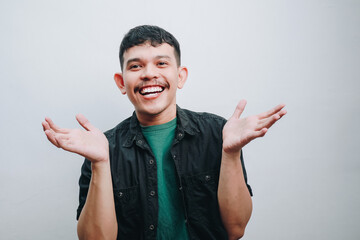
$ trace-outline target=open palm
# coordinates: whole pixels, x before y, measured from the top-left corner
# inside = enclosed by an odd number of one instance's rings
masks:
[[[49,141],[54,145],[67,151],[76,153],[88,159],[93,162],[107,161],[109,153],[108,146],[108,141],[104,134],[100,130],[95,128],[83,115],[79,114],[75,117],[79,123],[85,130],[77,129],[67,129],[56,126],[50,118],[45,118],[45,120],[42,124],[45,133]]]
[[[286,114],[286,110],[283,109],[285,105],[281,104],[266,112],[256,115],[244,118],[240,118],[241,115],[246,105],[246,100],[241,100],[238,104],[231,118],[228,120],[223,129],[223,150],[228,153],[240,151],[245,145],[256,138],[264,136],[270,127],[283,116]]]

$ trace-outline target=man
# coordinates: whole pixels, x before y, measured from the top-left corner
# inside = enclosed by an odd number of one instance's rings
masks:
[[[86,130],[58,128],[49,117],[42,123],[45,133],[50,142],[56,146],[86,157],[79,182],[80,188],[80,202],[78,210],[78,235],[80,239],[235,239],[242,238],[252,211],[251,190],[248,184],[241,151],[244,146],[255,138],[264,136],[268,129],[285,114],[284,105],[280,105],[264,113],[252,117],[240,118],[246,104],[245,100],[240,101],[232,117],[227,121],[220,117],[206,113],[197,113],[182,109],[176,105],[176,91],[184,86],[188,73],[188,68],[181,66],[179,45],[176,39],[168,32],[158,27],[145,25],[133,28],[125,36],[121,44],[119,57],[122,73],[116,73],[114,79],[122,94],[126,94],[134,106],[135,112],[132,116],[104,134],[96,128],[82,115],[76,116],[78,122]]]

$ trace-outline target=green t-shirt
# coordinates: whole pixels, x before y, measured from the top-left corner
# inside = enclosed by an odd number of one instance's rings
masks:
[[[188,239],[188,236],[185,224],[184,210],[178,185],[178,179],[173,159],[171,158],[170,149],[175,136],[176,124],[176,117],[175,119],[167,123],[159,125],[142,127],[142,132],[150,146],[155,157],[157,165],[158,193],[159,211],[158,216],[157,239]]]

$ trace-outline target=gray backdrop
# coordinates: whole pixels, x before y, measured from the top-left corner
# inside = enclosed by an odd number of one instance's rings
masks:
[[[46,115],[52,117],[57,124],[64,127],[78,127],[74,115],[81,112],[96,126],[104,131],[111,128],[131,114],[133,109],[126,96],[121,95],[113,80],[113,73],[119,70],[118,49],[121,38],[130,28],[140,24],[156,24],[173,33],[181,43],[184,65],[189,67],[189,78],[184,88],[177,93],[179,106],[198,111],[207,111],[229,118],[240,99],[245,98],[249,101],[244,116],[259,113],[279,103],[287,103],[288,114],[268,132],[265,138],[254,141],[243,149],[250,183],[254,191],[254,209],[244,239],[298,240],[307,239],[359,239],[360,199],[359,127],[360,107],[360,1],[340,0],[326,0],[190,1],[140,1],[18,0],[9,1],[1,0],[0,5],[0,77],[1,81],[0,94],[0,239],[76,239],[76,212],[78,197],[78,179],[83,158],[52,147],[42,132],[41,123]]]

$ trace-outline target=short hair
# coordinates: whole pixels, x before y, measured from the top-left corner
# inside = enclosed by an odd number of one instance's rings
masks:
[[[123,70],[124,59],[124,55],[125,51],[134,46],[143,45],[141,44],[150,43],[154,47],[166,43],[170,45],[174,48],[174,53],[178,66],[180,66],[181,62],[180,58],[181,56],[179,43],[173,35],[165,30],[157,26],[149,25],[143,25],[130,29],[129,31],[124,37],[120,45],[119,55],[120,63],[121,70]]]

